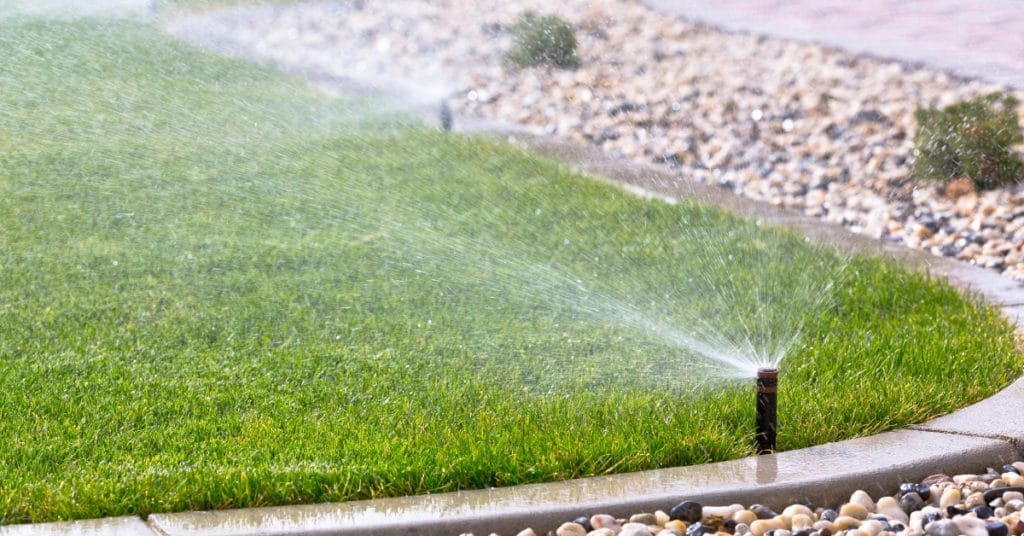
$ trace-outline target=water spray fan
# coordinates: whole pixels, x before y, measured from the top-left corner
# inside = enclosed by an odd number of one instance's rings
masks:
[[[758,454],[770,454],[775,452],[776,448],[777,420],[777,402],[778,368],[759,368],[757,372],[756,426],[755,435],[755,446]]]

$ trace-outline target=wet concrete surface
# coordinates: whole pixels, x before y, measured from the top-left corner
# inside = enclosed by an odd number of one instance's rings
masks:
[[[153,536],[157,533],[138,517],[127,516],[90,520],[22,525],[6,525],[0,526],[0,536],[36,536],[51,535],[74,536]]]
[[[963,434],[969,433],[973,435],[994,438],[1001,438],[1013,444],[1019,449],[1024,449],[1024,411],[1022,411],[1024,399],[1024,378],[1021,378],[1007,388],[988,399],[950,414],[910,428],[915,430]]]

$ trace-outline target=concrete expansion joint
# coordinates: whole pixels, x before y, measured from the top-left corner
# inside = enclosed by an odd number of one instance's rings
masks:
[[[1024,438],[1019,438],[998,434],[973,433],[968,431],[963,431],[940,429],[930,428],[926,422],[925,424],[912,425],[907,428],[915,431],[939,434],[984,439],[1006,442],[1021,456],[1024,457]]]
[[[146,527],[151,531],[153,535],[158,536],[170,536],[168,533],[160,529],[156,524],[151,521],[148,516],[142,516],[140,519],[145,523]]]

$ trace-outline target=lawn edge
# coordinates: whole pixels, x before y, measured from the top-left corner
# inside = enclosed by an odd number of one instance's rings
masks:
[[[932,473],[976,473],[990,466],[1024,458],[1024,415],[1013,408],[1024,407],[1024,377],[992,397],[929,422],[894,431],[764,456],[754,456],[723,462],[520,486],[347,502],[149,515],[145,521],[130,516],[82,521],[0,526],[0,536],[39,536],[52,534],[197,536],[272,535],[451,535],[469,532],[514,534],[528,526],[541,534],[572,518],[599,512],[622,516],[641,511],[667,510],[685,498],[707,504],[760,503],[779,508],[791,503],[839,504],[858,488],[880,497],[903,482],[919,480]],[[836,225],[741,197],[723,189],[687,182],[658,167],[615,160],[593,148],[554,138],[530,135],[517,129],[500,130],[492,123],[473,128],[474,133],[502,138],[594,178],[620,186],[634,194],[675,202],[685,199],[716,206],[740,216],[792,230],[816,244],[834,247],[841,252],[889,258],[908,268],[944,278],[963,293],[974,296],[999,309],[1020,328],[1024,328],[1024,287],[989,270],[856,234]]]

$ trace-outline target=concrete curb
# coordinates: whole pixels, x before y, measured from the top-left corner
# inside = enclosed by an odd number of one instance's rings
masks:
[[[137,517],[126,516],[118,517],[76,521],[19,525],[10,525],[0,526],[0,535],[7,536],[38,536],[55,535],[78,536],[151,536],[155,534],[143,520]]]

